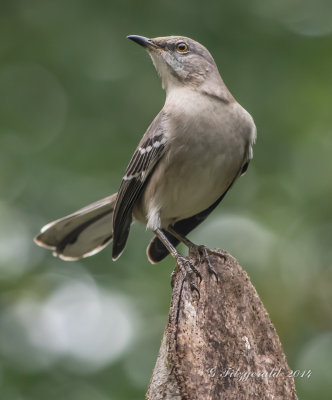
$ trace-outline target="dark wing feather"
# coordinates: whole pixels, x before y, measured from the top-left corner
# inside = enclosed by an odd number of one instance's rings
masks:
[[[166,143],[166,138],[164,134],[165,130],[165,115],[162,110],[156,117],[147,130],[133,156],[127,168],[126,173],[122,180],[118,194],[113,216],[113,259],[117,259],[121,254],[126,243],[132,220],[132,211],[136,201],[140,196],[144,186],[147,182],[151,173],[163,155]]]

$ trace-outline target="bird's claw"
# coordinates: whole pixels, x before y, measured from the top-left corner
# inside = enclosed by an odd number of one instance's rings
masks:
[[[173,288],[174,286],[177,269],[180,268],[188,280],[192,291],[196,291],[198,295],[198,298],[200,298],[200,292],[195,282],[195,278],[194,273],[199,279],[200,284],[202,280],[202,276],[196,267],[198,265],[201,263],[202,259],[207,263],[209,273],[214,275],[218,283],[219,280],[218,275],[212,264],[210,260],[210,255],[214,255],[223,258],[224,262],[227,259],[226,254],[222,251],[218,249],[210,249],[203,245],[193,245],[189,249],[189,254],[193,255],[196,261],[195,265],[186,257],[180,255],[176,258],[177,262],[177,266],[171,275],[171,287]]]
[[[188,258],[182,256],[178,256],[177,259],[177,263],[179,267],[183,272],[186,278],[188,278],[191,289],[192,290],[197,292],[198,296],[199,299],[200,297],[200,293],[198,288],[195,282],[195,278],[194,274],[199,277],[200,282],[202,281],[202,277],[200,273],[194,265],[190,262]],[[174,271],[172,274],[171,281],[172,286],[174,283],[174,275],[173,277]]]
[[[225,262],[227,258],[224,252],[220,250],[216,249],[210,249],[204,245],[192,245],[189,251],[194,254],[198,264],[201,262],[202,255],[205,261],[206,261],[209,272],[215,276],[217,281],[219,280],[218,275],[216,271],[212,265],[210,259],[210,255],[214,255],[222,258]]]
[[[196,291],[198,296],[198,301],[200,298],[200,292],[197,286],[194,282],[190,281],[190,286],[192,291]]]
[[[225,261],[227,260],[227,257],[224,251],[217,249],[210,249],[205,246],[202,247],[205,247],[208,252],[213,255],[217,256],[221,258]]]

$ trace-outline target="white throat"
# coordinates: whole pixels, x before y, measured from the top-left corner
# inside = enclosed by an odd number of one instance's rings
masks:
[[[161,57],[160,53],[154,52],[149,53],[155,68],[159,75],[161,79],[162,83],[162,88],[168,92],[174,88],[177,88],[183,86],[179,80],[171,73],[171,69],[172,68],[167,65],[167,57]],[[183,73],[182,65],[177,65],[178,68],[182,70],[182,75]]]

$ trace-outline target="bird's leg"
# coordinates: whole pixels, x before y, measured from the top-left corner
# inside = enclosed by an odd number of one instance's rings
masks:
[[[176,249],[172,244],[164,233],[161,229],[157,229],[153,231],[156,235],[165,246],[173,257],[175,258],[180,269],[184,272],[185,276],[189,278],[189,282],[192,290],[195,290],[198,294],[200,298],[200,293],[195,281],[193,273],[195,273],[202,281],[202,276],[195,266],[191,264],[187,257],[182,256]],[[172,275],[172,287],[173,285],[173,273]]]
[[[201,255],[203,256],[207,263],[208,268],[209,272],[216,276],[217,281],[218,279],[217,273],[211,263],[209,255],[214,255],[222,258],[226,261],[226,257],[225,253],[220,250],[214,249],[210,249],[204,245],[197,245],[192,242],[186,237],[181,235],[175,231],[172,227],[168,227],[168,232],[169,232],[180,241],[187,246],[190,252],[194,252],[195,256],[198,260],[199,264],[201,260]]]
[[[195,257],[198,261],[198,265],[200,263],[201,259],[201,254],[199,250],[199,246],[198,246],[191,241],[186,237],[179,234],[170,226],[166,230],[170,233],[181,242],[187,246],[189,250],[189,253],[194,253]]]

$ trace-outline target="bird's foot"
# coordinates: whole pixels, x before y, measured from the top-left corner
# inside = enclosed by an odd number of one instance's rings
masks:
[[[189,248],[189,253],[193,253],[195,257],[195,258],[198,262],[198,265],[201,261],[203,259],[207,264],[209,272],[215,276],[217,281],[218,281],[218,275],[213,266],[210,259],[210,255],[214,255],[223,258],[224,262],[227,259],[226,254],[222,251],[218,249],[209,249],[207,246],[203,245],[194,245],[194,244]]]
[[[178,266],[188,280],[190,285],[191,289],[197,292],[199,299],[200,297],[200,292],[196,284],[195,279],[195,275],[199,277],[200,282],[202,281],[202,277],[200,273],[194,265],[190,262],[188,258],[180,255],[176,258],[177,264]],[[171,277],[171,283],[173,289],[175,279],[176,269],[174,270]]]

